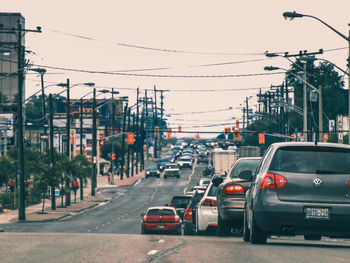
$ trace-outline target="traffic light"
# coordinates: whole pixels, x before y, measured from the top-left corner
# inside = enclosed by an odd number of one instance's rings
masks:
[[[182,126],[178,126],[178,132],[181,132],[182,130]]]
[[[235,141],[239,141],[239,136],[240,138],[239,133],[239,132],[240,131],[236,130],[234,132],[233,140]]]
[[[167,137],[168,139],[171,138],[171,132],[172,132],[171,128],[169,128],[167,133]]]
[[[265,144],[265,134],[263,133],[259,133],[258,137],[259,135],[259,144]]]
[[[135,140],[134,137],[134,133],[128,133],[127,136],[127,141],[128,145],[133,145]]]
[[[236,120],[236,128],[238,131],[239,127],[239,120]]]
[[[227,136],[231,131],[231,128],[227,127],[229,128],[224,128],[224,131]]]
[[[159,126],[155,126],[154,129],[155,133],[155,137],[159,137]]]
[[[101,147],[104,146],[104,140],[100,140],[100,145]]]
[[[115,160],[116,158],[116,154],[114,152],[112,155],[112,158],[110,159]]]

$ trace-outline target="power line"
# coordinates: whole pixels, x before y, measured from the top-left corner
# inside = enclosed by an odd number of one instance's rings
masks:
[[[246,77],[263,76],[272,75],[285,74],[285,72],[280,72],[262,73],[240,74],[217,75],[172,75],[150,74],[144,74],[126,73],[116,72],[104,71],[86,70],[69,68],[57,67],[49,66],[45,65],[33,64],[34,66],[47,68],[66,71],[77,72],[95,74],[116,75],[121,76],[144,77],[167,78],[225,78]]]

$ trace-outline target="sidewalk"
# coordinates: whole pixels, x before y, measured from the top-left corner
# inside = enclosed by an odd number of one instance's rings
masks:
[[[56,210],[51,210],[51,200],[45,200],[45,206],[44,213],[42,213],[42,202],[38,204],[29,206],[25,208],[26,216],[26,220],[20,222],[37,222],[52,221],[64,218],[70,216],[74,215],[82,211],[96,206],[101,202],[106,202],[110,199],[98,193],[99,189],[104,188],[125,186],[128,185],[132,185],[143,177],[144,177],[145,171],[142,171],[132,177],[127,178],[125,175],[122,181],[118,176],[114,176],[114,184],[109,184],[107,176],[97,176],[97,185],[96,192],[95,196],[91,196],[90,179],[86,187],[84,187],[84,194],[83,199],[85,200],[80,200],[80,190],[77,191],[76,202],[74,204],[74,194],[72,191],[71,198],[71,205],[66,207],[61,207],[61,197],[56,197]],[[4,213],[0,213],[0,224],[3,224],[19,222],[18,219],[18,209],[13,210],[5,210]],[[1,227],[0,230],[1,233]]]

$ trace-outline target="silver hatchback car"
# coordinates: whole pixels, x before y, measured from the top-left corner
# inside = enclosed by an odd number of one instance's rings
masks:
[[[350,145],[323,143],[280,143],[272,144],[266,152],[257,169],[257,173],[252,179],[251,185],[245,196],[245,205],[243,239],[254,244],[265,243],[267,238],[271,235],[304,235],[305,240],[320,240],[322,236],[350,238]]]

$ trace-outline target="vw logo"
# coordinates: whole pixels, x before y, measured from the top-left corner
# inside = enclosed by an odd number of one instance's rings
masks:
[[[313,184],[315,188],[318,188],[322,186],[322,180],[320,178],[316,178],[313,180]]]

